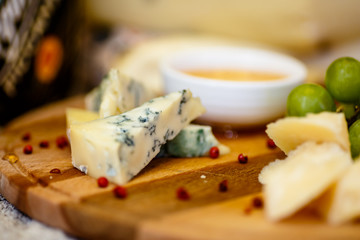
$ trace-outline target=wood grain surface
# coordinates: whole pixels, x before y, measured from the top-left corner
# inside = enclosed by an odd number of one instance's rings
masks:
[[[237,132],[232,138],[228,138],[222,133],[216,134],[220,141],[231,148],[231,153],[216,159],[206,158],[173,158],[155,159],[135,178],[125,185],[128,194],[125,199],[116,198],[113,193],[114,184],[104,188],[99,188],[95,180],[72,167],[70,145],[60,149],[56,144],[56,138],[66,135],[65,107],[83,107],[83,97],[79,96],[32,111],[11,122],[3,131],[0,137],[0,154],[3,160],[0,161],[0,193],[19,209],[33,218],[63,230],[78,237],[89,239],[290,239],[360,239],[360,225],[355,223],[332,228],[312,212],[304,210],[287,220],[277,223],[268,222],[265,218],[261,207],[257,208],[253,206],[254,198],[261,198],[261,186],[258,180],[258,175],[263,166],[276,159],[285,157],[279,149],[267,148],[267,137],[262,129]],[[187,200],[177,199],[176,190],[180,187],[185,188],[191,197]],[[237,157],[240,152],[249,156],[248,164],[238,164]],[[219,191],[219,184],[224,180],[228,180],[228,190],[224,192]],[[34,151],[30,154],[24,154],[23,149],[26,144],[31,144]],[[4,155],[14,153],[20,160],[11,162]],[[39,143],[44,140],[49,141],[49,148],[40,148]],[[27,132],[31,137],[27,142],[21,138]],[[60,173],[49,173],[54,168],[60,169]]]

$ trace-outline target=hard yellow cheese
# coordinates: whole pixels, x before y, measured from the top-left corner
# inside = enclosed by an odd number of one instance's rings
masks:
[[[317,202],[317,207],[322,215],[326,218],[327,222],[331,224],[340,224],[348,222],[359,216],[360,216],[360,160],[356,160],[354,163],[345,173],[334,186],[327,191]]]
[[[350,153],[341,148],[337,143],[333,143],[327,142],[319,144],[308,141],[300,146],[295,150],[291,152],[285,160],[271,168],[271,172],[265,173],[264,183],[265,205],[265,212],[268,219],[275,221],[280,220],[289,216],[302,208],[321,194],[342,175],[351,164],[352,160]]]
[[[298,146],[307,141],[324,142],[333,142],[339,144],[344,150],[349,151],[350,147],[347,124],[343,113],[337,113],[324,112],[317,114],[309,114],[305,117],[286,117],[268,125],[266,132],[271,139],[273,139],[277,146],[286,154],[293,150]]]

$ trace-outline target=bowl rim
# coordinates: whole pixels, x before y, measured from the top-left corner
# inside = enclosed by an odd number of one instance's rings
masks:
[[[252,88],[275,88],[283,86],[287,86],[302,82],[305,80],[308,72],[306,66],[300,61],[294,57],[283,53],[277,52],[271,50],[251,47],[235,46],[207,46],[205,47],[195,47],[186,50],[175,52],[163,58],[160,62],[160,71],[163,76],[163,81],[166,82],[168,81],[167,77],[164,77],[164,74],[174,76],[177,81],[181,80],[181,81],[192,85],[205,86],[214,86],[228,88],[239,88],[239,87],[247,89]],[[221,79],[217,79],[195,76],[186,73],[182,70],[177,69],[174,65],[174,61],[182,60],[181,58],[185,59],[191,55],[202,53],[211,54],[211,50],[215,55],[217,51],[227,51],[234,55],[240,52],[245,52],[259,55],[264,54],[271,58],[279,60],[279,59],[292,65],[296,71],[294,71],[284,78],[267,81],[234,81]]]

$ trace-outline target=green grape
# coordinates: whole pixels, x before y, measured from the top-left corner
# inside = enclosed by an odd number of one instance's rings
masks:
[[[298,86],[291,91],[288,97],[287,102],[287,116],[304,116],[308,113],[318,113],[324,111],[335,111],[336,109],[335,103],[333,99],[326,89],[319,85],[315,84],[308,83],[304,84]]]
[[[352,157],[355,158],[360,155],[360,119],[358,120],[357,120],[350,126],[349,131],[349,135],[351,150]]]
[[[326,72],[325,80],[325,84],[327,89],[330,93],[337,101],[345,103],[351,103],[358,104],[360,99],[360,62],[353,58],[349,57],[343,57],[338,59],[331,63]]]

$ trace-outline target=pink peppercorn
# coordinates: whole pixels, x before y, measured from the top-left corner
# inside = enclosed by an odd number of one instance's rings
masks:
[[[122,186],[116,186],[113,190],[114,195],[118,198],[119,198],[123,199],[127,197],[127,193],[126,188],[125,188]]]
[[[40,148],[48,148],[49,146],[49,142],[45,140],[44,140],[40,142],[39,145]]]
[[[98,186],[102,188],[103,188],[107,187],[109,182],[108,182],[107,178],[103,177],[99,177],[97,180]]]
[[[219,191],[222,192],[226,192],[228,189],[228,181],[226,180],[224,180],[220,182],[219,187]]]
[[[242,153],[238,155],[238,159],[239,163],[244,164],[246,164],[248,161],[248,156],[244,155]]]
[[[57,138],[56,141],[57,146],[62,149],[66,147],[67,145],[68,147],[68,141],[66,137],[65,136],[61,136]]]
[[[268,139],[267,142],[267,144],[268,148],[273,149],[277,147],[275,143],[272,139]]]
[[[189,194],[185,189],[186,188],[180,187],[179,187],[176,192],[177,198],[181,200],[186,200],[190,199],[190,195]]]
[[[209,156],[214,159],[219,157],[219,148],[215,146],[213,147],[211,147],[209,151]]]
[[[26,133],[22,136],[22,140],[25,141],[29,141],[31,138],[31,134],[28,132]]]
[[[31,145],[28,144],[24,146],[26,147],[23,148],[23,152],[26,154],[31,154],[33,151],[33,149]]]

